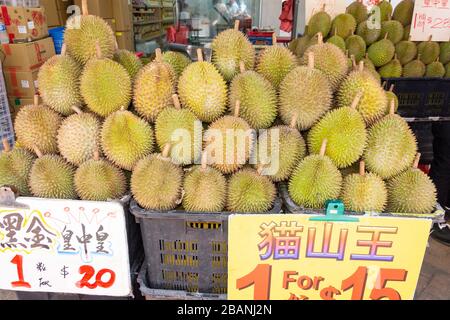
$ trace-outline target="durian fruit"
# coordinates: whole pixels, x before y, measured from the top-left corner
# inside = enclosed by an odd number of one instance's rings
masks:
[[[383,37],[387,36],[387,39],[391,41],[394,45],[401,41],[403,39],[404,31],[403,25],[399,22],[395,20],[389,20],[387,21],[383,21],[381,24],[381,31],[380,38],[385,38]]]
[[[346,44],[344,39],[338,35],[335,33],[337,33],[335,29],[333,37],[327,38],[329,39],[325,42],[332,44],[333,44],[339,48],[344,52],[346,51]]]
[[[401,40],[406,40],[404,41],[410,40],[410,34],[411,26],[410,24],[404,27],[404,32],[403,39]]]
[[[359,173],[359,163],[361,162],[355,162],[352,166],[338,170],[340,171],[343,178],[344,179],[348,176],[352,174]]]
[[[450,78],[450,62],[446,64],[445,69],[446,69],[446,73],[444,77],[446,78]]]
[[[311,37],[315,36],[318,32],[322,33],[323,37],[327,37],[330,31],[331,27],[331,18],[330,16],[324,9],[325,6],[322,6],[322,10],[312,15],[308,23],[307,34],[307,35]]]
[[[383,212],[387,202],[387,189],[385,183],[380,177],[373,173],[366,173],[364,161],[360,161],[360,170],[359,174],[351,174],[345,177],[342,190],[342,199],[347,210],[358,212]]]
[[[361,60],[364,64],[364,68],[374,70],[376,73],[376,69],[373,63],[368,56],[368,53],[366,53],[365,57]]]
[[[380,68],[379,69],[378,71],[381,77],[386,78],[394,78],[401,77],[402,73],[402,65],[398,59],[396,54],[393,60],[392,60],[388,63]]]
[[[220,73],[211,63],[204,61],[201,49],[197,49],[198,61],[189,65],[184,71],[179,79],[178,91],[182,104],[189,109],[203,122],[213,122],[223,115],[226,109],[227,97],[227,85]]]
[[[284,125],[279,125],[264,131],[259,135],[257,149],[255,150],[257,158],[255,169],[262,167],[262,174],[268,176],[272,181],[277,182],[287,180],[296,166],[306,155],[306,145],[302,136],[296,127],[297,120],[297,116],[294,116],[290,126]]]
[[[39,91],[44,104],[61,114],[66,116],[73,113],[72,107],[80,107],[83,103],[79,88],[79,80],[81,73],[81,68],[75,60],[66,54],[66,45],[64,44],[60,55],[56,55],[47,60],[40,68],[38,75]]]
[[[395,8],[393,14],[393,19],[398,21],[404,26],[411,24],[414,7],[414,0],[402,0]]]
[[[387,91],[385,92],[387,97],[387,102],[385,114],[388,115],[390,112],[391,102],[394,101],[394,113],[397,112],[399,104],[399,101],[397,96],[393,91],[395,86],[393,83],[390,87],[389,91]],[[384,88],[384,85],[383,86]]]
[[[133,82],[135,78],[138,73],[143,66],[142,61],[132,52],[125,49],[121,49],[115,51],[113,59],[125,68],[125,69],[128,73]]]
[[[319,32],[318,37],[318,44],[312,46],[307,49],[301,62],[303,65],[307,65],[309,61],[309,54],[313,52],[314,58],[314,67],[323,72],[329,81],[333,92],[339,85],[348,72],[348,66],[346,63],[347,59],[345,53],[332,44],[327,43],[323,43],[322,35]]]
[[[71,56],[80,63],[84,64],[89,60],[96,57],[96,42],[99,44],[103,57],[108,59],[112,59],[115,49],[115,44],[116,40],[113,31],[106,21],[99,17],[92,15],[88,15],[86,6],[83,6],[83,15],[74,15],[67,19],[66,28],[64,34],[64,40],[67,46],[67,50],[70,56]]]
[[[380,10],[380,17],[381,21],[385,21],[391,18],[393,10],[393,8],[390,2],[390,0],[382,0],[382,1],[377,4],[377,5]]]
[[[337,15],[334,19],[332,23],[332,30],[336,30],[337,34],[338,35],[344,39],[345,39],[355,32],[357,24],[356,20],[355,19],[352,15],[346,13],[346,14],[342,13],[342,14]]]
[[[267,79],[272,84],[275,89],[278,89],[281,82],[288,73],[298,65],[297,57],[286,48],[278,45],[272,45],[274,46],[269,47],[262,51],[258,58],[257,67],[257,71]],[[274,33],[274,43],[276,44],[276,37]]]
[[[224,209],[226,201],[227,182],[223,174],[218,170],[207,165],[207,154],[205,151],[202,156],[201,166],[196,166],[184,175],[183,188],[184,193],[182,203],[184,209],[188,212],[220,212]]]
[[[367,51],[370,59],[376,67],[380,67],[386,64],[391,61],[394,56],[395,52],[395,47],[393,43],[388,39],[386,34],[384,39],[378,41],[374,43],[369,47]]]
[[[75,168],[64,160],[63,158],[57,155],[50,154],[44,155],[36,147],[35,151],[38,157],[35,161],[31,169],[29,179],[29,186],[32,194],[37,197],[44,198],[67,199],[76,199],[77,196],[75,191],[74,182],[74,178]]]
[[[266,176],[262,175],[257,171],[251,168],[245,168],[231,175],[229,180],[227,192],[227,209],[231,212],[254,213],[265,213],[271,209],[275,200],[276,194],[276,189],[274,183]]]
[[[440,54],[439,61],[444,64],[446,64],[450,62],[450,41],[446,41],[448,42],[441,42],[440,45]]]
[[[407,169],[406,171],[388,181],[388,211],[395,213],[407,213],[424,214],[431,213],[434,209],[437,203],[436,192],[436,187],[428,176],[419,169],[417,168],[420,158],[420,154],[418,154],[412,167]]]
[[[367,46],[368,46],[375,42],[379,39],[381,32],[381,28],[374,28],[372,25],[370,29],[368,26],[368,21],[364,21],[360,23],[359,24],[357,28],[356,33],[356,34],[363,38]]]
[[[161,111],[166,108],[172,106],[172,96],[176,90],[176,77],[175,72],[170,65],[162,61],[162,54],[159,48],[155,50],[156,56],[155,60],[143,67],[136,77],[134,85],[134,95],[133,100],[136,111],[143,117],[150,122],[154,122]]]
[[[287,48],[295,55],[296,53],[296,51],[300,38],[296,38],[292,40],[289,43]]]
[[[439,61],[439,57],[437,60],[431,63],[426,66],[426,70],[425,77],[434,77],[441,78],[445,76],[446,71],[444,65]]]
[[[346,40],[346,47],[349,53],[350,54],[355,56],[356,62],[358,62],[362,59],[363,59],[366,53],[366,44],[363,38],[357,35],[350,35]]]
[[[161,154],[152,154],[139,160],[132,172],[131,181],[131,191],[135,199],[140,206],[146,209],[153,210],[170,210],[176,208],[180,202],[181,198],[183,174],[183,170],[178,166],[171,162],[169,157],[170,145],[166,145]]]
[[[402,76],[405,77],[422,77],[424,76],[426,71],[426,67],[424,63],[421,60],[421,56],[419,53],[417,59],[414,60],[408,63],[403,67],[403,71]]]
[[[199,162],[202,146],[201,132],[202,128],[200,121],[197,118],[191,111],[185,108],[182,109],[177,95],[174,93],[173,98],[174,108],[170,107],[163,110],[159,115],[155,123],[155,130],[156,140],[159,147],[162,150],[165,145],[170,144],[171,148],[170,157],[175,164],[181,164],[186,165]],[[200,137],[196,137],[196,130],[198,130]]]
[[[88,108],[95,113],[103,117],[107,116],[123,107],[128,108],[131,99],[132,89],[131,79],[126,69],[120,64],[110,59],[102,58],[102,53],[100,47],[97,42],[97,58],[92,59],[86,63],[80,81],[80,88],[81,94]]]
[[[346,106],[333,110],[325,115],[317,124],[312,127],[308,134],[308,149],[311,154],[319,154],[323,140],[327,140],[327,146],[325,155],[329,157],[338,168],[343,168],[351,166],[355,162],[363,155],[367,139],[367,135],[366,126],[363,118],[356,109],[363,94],[358,92],[351,106]]]
[[[425,41],[418,44],[417,48],[418,50],[418,54],[420,54],[420,58],[422,62],[426,65],[430,64],[431,63],[437,59],[440,55],[440,47],[438,43],[436,42],[431,41],[431,37],[430,35],[429,41]]]
[[[28,185],[29,172],[35,159],[31,153],[24,149],[15,147],[12,151],[8,142],[8,141],[5,137],[2,141],[4,147],[0,155],[0,185],[7,185],[14,186],[18,191],[21,196],[26,196],[30,195],[30,191]]]
[[[417,149],[417,145],[415,137],[405,120],[394,113],[394,102],[391,100],[391,110],[390,114],[386,116],[372,126],[369,130],[368,142],[364,157],[365,162],[370,172],[378,174],[381,178],[386,179],[392,178],[408,168],[413,162]]]
[[[305,35],[297,39],[295,49],[296,50],[292,52],[299,58],[303,57],[304,53],[306,50],[310,41],[310,37],[307,35]]]
[[[244,34],[239,31],[239,20],[236,20],[234,29],[225,30],[217,35],[213,40],[211,45],[212,51],[212,61],[228,83],[239,73],[239,65],[242,60],[244,62],[246,69],[251,70],[253,69],[255,61],[255,51],[253,46]]]
[[[225,174],[233,173],[242,167],[249,159],[253,149],[255,140],[254,133],[248,123],[243,119],[239,117],[240,111],[240,101],[237,100],[233,115],[227,115],[219,119],[212,123],[204,134],[205,148],[208,157],[211,161],[212,166]]]
[[[337,99],[338,105],[342,107],[351,105],[357,95],[361,92],[362,96],[357,108],[357,109],[364,119],[366,124],[370,125],[379,119],[384,115],[387,98],[384,91],[379,82],[368,70],[364,70],[364,65],[361,61],[357,70],[352,71],[342,83],[337,93]]]
[[[169,51],[165,52],[164,52],[162,56],[162,60],[172,66],[177,78],[179,78],[187,66],[192,62],[189,57],[186,56],[186,55],[179,52]]]
[[[323,208],[327,200],[337,199],[341,191],[342,177],[340,172],[329,157],[325,156],[327,140],[323,140],[320,154],[311,155],[302,160],[294,171],[289,181],[288,189],[290,196],[295,203],[300,206],[306,208]]]
[[[77,113],[64,119],[58,131],[57,138],[58,148],[60,153],[68,162],[77,166],[90,159],[93,157],[94,153],[100,146],[100,139],[101,123],[95,115],[88,113],[82,113],[80,109],[75,108]]]
[[[285,124],[290,124],[294,116],[298,116],[297,127],[300,130],[307,130],[330,109],[331,105],[332,91],[330,84],[325,74],[318,69],[315,69],[314,54],[313,46],[308,54],[309,61],[308,66],[300,66],[291,71],[285,78],[282,83],[280,89],[280,103],[279,110],[281,118]],[[333,45],[328,45],[341,53],[341,51]]]
[[[355,19],[358,24],[368,19],[368,13],[367,8],[362,1],[355,0],[355,1],[350,4],[346,9],[346,13],[352,15]]]
[[[85,162],[76,170],[74,178],[75,189],[80,199],[94,201],[105,201],[113,199],[119,199],[125,194],[127,186],[125,176],[121,170],[105,160],[100,159],[98,151],[96,151],[93,158]]]
[[[153,150],[154,135],[151,127],[147,122],[128,111],[124,110],[119,110],[108,117],[104,122],[101,131],[101,143],[102,149],[109,160],[119,167],[126,170],[132,170],[137,161],[151,153]]]
[[[15,118],[14,126],[16,136],[23,146],[30,151],[34,151],[34,148],[39,148],[43,154],[54,153],[58,151],[56,138],[58,129],[61,123],[62,119],[60,115],[51,109],[43,105],[39,105],[39,96],[34,96],[34,105],[25,106],[20,109]]]
[[[413,60],[417,55],[417,46],[414,42],[410,41],[405,41],[403,40],[396,44],[396,54],[399,60],[402,65],[405,65]]]
[[[245,67],[243,62],[241,62],[241,73],[234,78],[230,86],[228,103],[230,110],[233,110],[237,100],[240,100],[240,115],[253,129],[265,129],[271,126],[277,115],[277,95],[276,91],[270,82],[261,75],[253,71],[245,71]]]

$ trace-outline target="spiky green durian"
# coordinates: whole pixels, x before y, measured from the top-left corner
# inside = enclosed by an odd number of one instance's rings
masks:
[[[162,53],[162,60],[172,66],[172,67],[176,74],[176,77],[179,78],[186,67],[192,62],[188,56],[179,52],[169,51]]]
[[[123,66],[113,60],[107,59],[97,59],[95,58],[86,63],[80,81],[80,92],[89,109],[100,116],[105,117],[118,110],[123,107],[127,109],[131,99],[132,89],[130,76]]]
[[[381,67],[378,71],[381,77],[386,78],[394,78],[401,77],[402,73],[402,66],[399,60],[398,60],[396,56],[395,58],[385,65]]]
[[[363,38],[357,35],[350,35],[346,40],[346,47],[348,51],[349,55],[354,55],[356,62],[358,62],[362,59],[363,59],[366,53],[366,44]]]
[[[450,41],[446,41],[448,42],[441,42],[440,45],[440,54],[439,61],[444,64],[448,64],[446,63],[450,62]]]
[[[404,65],[412,61],[417,55],[417,47],[415,43],[411,41],[405,41],[403,40],[396,44],[396,54],[401,64]]]
[[[136,165],[132,173],[131,182],[131,190],[134,197],[138,204],[144,208],[152,210],[170,210],[175,208],[180,202],[182,187],[183,172],[181,168],[170,161],[170,159],[159,154],[152,154],[140,160]]]
[[[135,108],[138,113],[150,122],[154,122],[161,111],[166,108],[172,106],[172,96],[175,92],[176,88],[176,77],[175,72],[169,64],[161,61],[161,53],[158,49],[156,60],[143,67],[136,77],[134,85],[134,95],[133,99]]]
[[[297,39],[295,49],[293,52],[297,57],[298,58],[302,58],[306,50],[311,39],[312,38],[307,35],[304,35],[304,36]]]
[[[419,43],[417,47],[418,53],[420,56],[420,60],[426,65],[427,65],[435,61],[439,57],[440,53],[440,47],[438,43],[437,42],[430,41],[426,41]]]
[[[89,15],[74,15],[67,19],[66,28],[64,34],[64,41],[67,46],[67,50],[70,55],[82,65],[92,58],[96,57],[96,43],[99,44],[103,57],[112,59],[115,48],[115,42],[116,40],[113,31],[106,21],[97,16]]]
[[[151,153],[153,149],[153,142],[154,138],[152,128],[147,122],[128,111],[124,111],[120,110],[110,115],[103,124],[101,132],[101,142],[102,148],[107,158],[122,169],[132,170],[137,161]]]
[[[270,82],[261,75],[253,71],[244,71],[244,72],[236,76],[233,80],[230,86],[229,103],[230,110],[234,110],[237,101],[240,101],[240,115],[253,129],[264,129],[270,127],[274,121],[277,115],[277,98],[276,91]]]
[[[343,38],[336,34],[335,33],[332,37],[328,38],[327,43],[333,44],[339,48],[344,52],[345,52],[346,48],[345,40]]]
[[[77,197],[74,186],[74,178],[75,168],[71,165],[64,161],[62,157],[55,155],[45,155],[38,158],[34,163],[30,172],[29,183],[31,192],[34,196],[44,198],[67,199],[75,199]]]
[[[426,66],[426,70],[425,77],[434,77],[441,78],[445,76],[446,71],[444,65],[439,61],[434,61]]]
[[[132,52],[125,49],[120,49],[122,50],[117,50],[114,55],[114,61],[115,61],[122,65],[128,73],[133,82],[135,78],[140,69],[143,67],[142,61]]]
[[[101,124],[97,117],[92,114],[86,113],[81,113],[72,115],[65,119],[63,121],[58,131],[57,139],[59,151],[66,161],[77,166],[90,159],[94,156],[94,152],[100,147],[100,136]]]
[[[302,160],[293,173],[290,179],[288,189],[290,196],[295,203],[300,206],[306,208],[323,208],[327,200],[337,199],[341,191],[342,177],[340,172],[329,157],[323,155],[324,152],[318,155],[311,155]]]
[[[418,168],[409,168],[404,172],[388,181],[388,211],[395,213],[413,213],[422,214],[431,213],[435,207],[437,202],[436,195],[436,188],[430,178]]]
[[[346,9],[346,13],[351,14],[355,19],[358,24],[368,19],[368,13],[367,8],[361,1],[356,0],[350,4]]]
[[[317,33],[321,32],[323,36],[323,37],[327,37],[328,33],[330,32],[331,26],[331,18],[329,14],[324,11],[320,11],[311,16],[311,17],[308,23],[307,34],[308,36],[312,37],[316,35]]]
[[[395,8],[393,14],[393,19],[398,21],[404,26],[411,24],[414,7],[414,0],[402,0]]]
[[[125,176],[122,171],[107,161],[102,159],[92,159],[85,162],[76,170],[74,178],[75,188],[78,195],[82,200],[101,201],[106,201],[112,199],[120,199],[125,194],[127,186]]]
[[[41,67],[38,74],[39,91],[44,103],[54,110],[61,114],[66,116],[73,113],[72,107],[80,107],[83,103],[79,87],[79,80],[81,73],[81,69],[77,62],[74,59],[67,55],[56,55],[47,60]]]
[[[411,26],[410,24],[404,27],[404,33],[403,38],[402,40],[406,41],[410,40],[410,34]]]
[[[377,174],[384,179],[388,179],[402,172],[412,164],[417,150],[417,145],[415,137],[408,125],[400,116],[393,114],[389,114],[372,126],[369,130],[368,142],[364,157],[368,170]]]
[[[345,177],[342,190],[342,199],[347,210],[358,212],[383,212],[387,202],[387,189],[383,180],[375,174],[371,173],[365,173],[364,165],[361,165],[361,173],[351,174]]]
[[[35,158],[33,155],[26,150],[21,148],[15,148],[11,151],[9,148],[3,150],[0,154],[0,185],[11,185],[17,188],[20,195],[22,196],[26,196],[30,195],[30,191],[28,185],[29,173]]]
[[[245,168],[233,174],[229,180],[227,194],[227,209],[232,212],[255,213],[264,213],[268,211],[272,208],[276,195],[276,188],[272,181],[266,176],[260,175],[256,170],[249,168]]]
[[[254,168],[262,167],[262,174],[266,175],[273,181],[278,182],[288,179],[293,170],[296,166],[306,155],[306,144],[301,134],[295,127],[295,120],[293,128],[285,125],[276,126],[270,129],[264,131],[259,135],[257,149],[255,150],[258,161]]]
[[[422,77],[424,76],[426,71],[426,67],[424,63],[420,60],[420,55],[418,55],[417,59],[414,60],[406,64],[403,68],[403,74],[402,72],[403,77]]]
[[[42,105],[36,104],[22,107],[16,115],[14,125],[16,136],[17,138],[26,149],[33,151],[36,147],[44,154],[53,153],[57,153],[58,149],[56,140],[57,132],[62,120],[61,116],[57,113],[49,108]]]
[[[368,22],[366,21],[362,21],[358,26],[356,32],[356,34],[363,38],[367,46],[368,46],[375,42],[379,39],[381,32],[381,28],[374,28],[372,25],[370,29],[367,24]]]
[[[240,62],[243,61],[247,70],[253,69],[255,61],[255,51],[251,43],[243,33],[235,29],[229,29],[218,34],[214,39],[211,46],[213,52],[212,57],[212,61],[223,76],[225,80],[229,82],[239,73],[240,67]]]
[[[336,30],[336,34],[345,39],[355,32],[357,24],[355,19],[352,15],[348,14],[338,14],[334,19],[332,23],[332,30]]]
[[[364,67],[368,69],[375,70],[376,72],[376,69],[372,61],[369,59],[368,54],[367,52],[365,56],[361,61],[364,63]]]
[[[377,6],[380,10],[380,17],[381,21],[385,21],[391,18],[392,12],[393,12],[393,8],[390,2],[391,1],[383,0],[380,2],[379,2]]]
[[[298,62],[296,56],[290,52],[287,48],[279,46],[272,46],[262,51],[262,52],[258,58],[257,69],[258,73],[264,76],[272,84],[275,89],[278,89],[281,82],[289,72],[297,66]]]
[[[385,36],[395,45],[403,39],[404,31],[403,25],[399,22],[394,20],[389,20],[387,21],[383,21],[381,25],[381,31],[380,38],[385,38]]]
[[[391,61],[395,54],[395,47],[393,43],[388,39],[383,39],[374,43],[368,48],[367,52],[370,59],[376,67],[380,67],[386,64]]]
[[[391,106],[392,100],[394,103],[394,112],[397,112],[399,104],[399,101],[397,96],[393,91],[394,85],[392,85],[389,91],[386,91],[387,102],[385,114],[389,114]]]

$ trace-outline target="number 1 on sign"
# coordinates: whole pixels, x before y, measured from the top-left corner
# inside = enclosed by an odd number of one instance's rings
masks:
[[[20,255],[16,255],[11,261],[12,264],[16,264],[17,266],[17,271],[19,280],[17,281],[11,282],[12,287],[17,288],[15,287],[20,287],[31,288],[31,285],[27,282],[24,280],[23,269],[23,257]]]

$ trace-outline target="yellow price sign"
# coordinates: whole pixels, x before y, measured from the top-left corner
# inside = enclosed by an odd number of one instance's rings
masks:
[[[228,299],[270,300],[343,300],[388,299],[392,300],[413,299],[425,252],[432,220],[415,218],[381,217],[361,217],[355,222],[311,221],[311,215],[234,215],[229,217]]]

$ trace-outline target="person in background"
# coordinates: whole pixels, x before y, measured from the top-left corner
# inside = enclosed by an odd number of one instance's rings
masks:
[[[434,239],[446,245],[450,246],[450,122],[437,122],[433,123],[432,131],[434,136],[433,147],[434,158],[431,166],[430,175],[431,178],[436,185],[438,202],[445,210],[446,214],[445,216],[446,222],[442,223],[437,223],[433,225],[433,229],[431,235]]]

